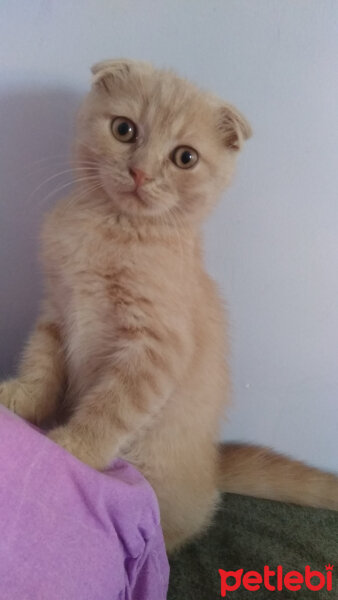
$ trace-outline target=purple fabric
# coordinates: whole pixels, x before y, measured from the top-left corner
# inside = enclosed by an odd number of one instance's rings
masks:
[[[155,494],[150,486],[134,467],[122,460],[116,460],[108,471],[100,473],[83,464],[53,443],[40,432],[1,407],[0,412],[0,599],[6,600],[161,600],[166,598],[169,570],[159,519],[159,511]]]

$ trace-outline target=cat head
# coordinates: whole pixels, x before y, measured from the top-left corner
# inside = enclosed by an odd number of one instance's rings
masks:
[[[175,214],[180,217],[200,221],[215,203],[222,190],[227,186],[233,172],[236,157],[244,142],[251,134],[250,126],[245,119],[235,108],[168,71],[156,69],[147,63],[121,59],[101,62],[92,68],[93,85],[79,112],[76,145],[77,159],[87,166],[93,180],[95,174],[112,211],[140,218],[145,218]]]

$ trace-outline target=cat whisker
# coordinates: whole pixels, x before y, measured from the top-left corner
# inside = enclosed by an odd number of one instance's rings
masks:
[[[98,179],[96,175],[94,176],[95,175],[76,179],[70,182],[63,184],[64,185],[58,187],[47,194],[48,195],[43,198],[43,204],[45,204],[49,198],[53,197],[56,194],[67,188],[67,187],[76,185],[78,183],[90,181],[94,181],[98,183]],[[101,187],[101,182],[100,185]]]
[[[52,155],[35,160],[31,162],[31,166],[39,165],[40,164],[50,161],[55,161],[59,162],[58,159],[64,159],[63,163],[68,164],[70,160],[66,160],[66,151],[65,153],[54,155]]]
[[[36,194],[36,192],[51,181],[55,179],[64,175],[71,174],[75,171],[88,171],[88,170],[97,172],[97,168],[91,167],[77,167],[70,169],[66,169],[55,174],[46,179],[37,186],[30,195],[29,199]]]
[[[81,194],[75,194],[71,196],[69,200],[72,205],[76,201],[78,201],[82,199],[87,195],[90,193],[91,194],[96,191],[100,189],[103,189],[101,182],[97,182],[95,185],[86,187],[84,185],[84,189],[83,189]]]
[[[48,168],[51,166],[66,166],[70,167],[83,166],[98,166],[99,163],[94,161],[86,161],[78,160],[67,158],[63,155],[59,160],[54,157],[50,157],[37,160],[39,161],[34,161],[29,165],[27,165],[26,169],[37,168],[35,169],[42,168]]]
[[[55,177],[55,178],[60,177],[64,175],[75,173],[81,169],[84,171],[87,170],[88,172],[93,171],[98,171],[100,166],[99,163],[92,162],[72,161],[67,160],[65,161],[54,161],[53,164],[47,164],[36,166],[30,167],[23,170],[29,175],[36,173],[37,175],[42,173],[48,175],[38,186],[37,189],[48,183],[48,181]],[[55,172],[55,168],[61,169],[60,168],[64,167],[65,169]],[[38,190],[34,190],[33,194],[34,192]]]

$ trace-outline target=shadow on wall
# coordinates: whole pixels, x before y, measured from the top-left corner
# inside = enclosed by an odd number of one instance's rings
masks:
[[[74,127],[74,117],[81,98],[75,91],[64,89],[32,88],[0,93],[0,316],[0,379],[13,374],[22,348],[36,317],[42,291],[38,257],[38,235],[43,214],[56,200],[70,190],[71,172],[64,172],[69,169],[69,159]]]

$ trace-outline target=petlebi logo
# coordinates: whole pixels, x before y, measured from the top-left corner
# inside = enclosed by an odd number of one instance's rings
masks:
[[[332,581],[334,565],[330,564],[325,566],[325,572],[314,570],[307,564],[303,573],[295,570],[289,571],[285,571],[282,565],[278,565],[275,569],[271,569],[268,565],[265,565],[262,573],[253,570],[245,572],[243,568],[235,571],[226,571],[219,568],[219,572],[221,579],[221,597],[226,597],[231,598],[231,592],[235,592],[241,588],[252,592],[257,591],[263,588],[271,592],[284,590],[295,591],[307,590],[315,592],[324,589],[328,591],[332,591]]]

